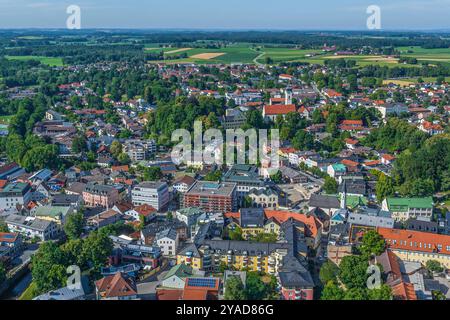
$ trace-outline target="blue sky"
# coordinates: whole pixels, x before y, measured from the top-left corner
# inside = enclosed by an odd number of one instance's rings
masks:
[[[80,6],[82,11],[82,28],[178,28],[201,29],[277,29],[306,30],[310,29],[345,30],[365,29],[367,17],[366,8],[370,5],[378,5],[381,9],[382,28],[386,30],[412,29],[413,30],[450,29],[450,0],[283,0],[141,0],[0,0],[0,28],[65,28],[67,16],[66,9],[71,3]]]

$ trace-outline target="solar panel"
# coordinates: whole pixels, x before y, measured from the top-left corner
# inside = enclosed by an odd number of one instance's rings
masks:
[[[215,288],[216,284],[216,279],[212,278],[189,278],[188,281],[188,286],[194,287],[211,288]]]

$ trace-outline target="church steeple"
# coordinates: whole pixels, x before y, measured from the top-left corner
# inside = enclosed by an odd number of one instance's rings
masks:
[[[341,204],[340,202],[341,209],[346,209],[347,205],[347,192],[346,181],[344,178],[343,185],[341,199]]]

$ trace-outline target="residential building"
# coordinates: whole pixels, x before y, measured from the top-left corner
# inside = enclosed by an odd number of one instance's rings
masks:
[[[399,221],[405,221],[411,218],[415,218],[419,217],[426,218],[430,219],[432,217],[433,207],[433,199],[430,197],[426,197],[424,198],[387,198],[383,200],[382,205],[382,209],[386,211],[390,211],[394,220]]]
[[[175,218],[180,221],[186,224],[190,237],[194,236],[192,234],[198,222],[198,219],[205,213],[203,209],[201,208],[193,207],[189,207],[191,208],[186,208],[177,210],[175,213]]]
[[[35,209],[33,215],[37,218],[50,221],[53,221],[60,226],[64,225],[68,216],[69,215],[73,213],[74,211],[73,207],[69,206],[67,207],[45,206],[40,206]]]
[[[15,214],[10,214],[5,220],[6,225],[7,223],[8,229],[12,232],[16,232],[21,234],[25,237],[30,239],[37,238],[43,241],[49,240],[55,238],[58,234],[61,231],[55,222],[31,217],[20,216]]]
[[[182,203],[184,208],[193,207],[200,207],[208,212],[226,212],[235,210],[237,207],[237,183],[226,182],[218,183],[202,181],[198,181],[184,194]]]
[[[236,183],[237,188],[236,193],[240,201],[245,195],[247,195],[251,189],[255,189],[259,190],[265,187],[264,181],[260,179],[257,166],[242,164],[236,164],[230,168],[224,176],[223,178],[223,182]]]
[[[134,300],[138,298],[138,294],[136,284],[134,279],[125,275],[119,272],[114,275],[107,276],[95,282],[95,288],[96,296],[97,300]]]
[[[195,182],[196,181],[193,177],[186,175],[176,180],[173,184],[173,189],[181,193],[186,193],[189,189]]]
[[[132,193],[132,203],[137,206],[145,204],[150,205],[158,211],[166,207],[169,202],[169,190],[167,184],[164,182],[143,182],[133,188]]]
[[[162,251],[163,256],[174,256],[176,253],[178,247],[179,241],[179,239],[178,234],[174,228],[169,228],[157,233],[156,235],[155,242],[156,245],[161,248],[161,253]]]
[[[0,192],[0,209],[16,208],[17,205],[26,205],[31,200],[32,196],[32,192],[31,187],[28,183],[18,182],[13,182],[6,185]]]
[[[117,189],[111,186],[95,183],[97,182],[88,182],[82,194],[84,204],[88,207],[98,207],[109,208],[113,207],[115,203],[119,201],[119,193]]]

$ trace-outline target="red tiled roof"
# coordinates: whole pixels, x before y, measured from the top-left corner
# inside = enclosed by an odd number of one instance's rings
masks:
[[[450,236],[430,233],[406,230],[382,228],[378,228],[377,231],[385,240],[390,249],[397,249],[433,253],[437,253],[450,255]]]
[[[134,281],[129,278],[124,278],[123,274],[119,272],[114,275],[107,276],[95,282],[95,284],[101,296],[106,298],[115,297],[120,297],[137,295],[137,289]]]
[[[291,105],[265,105],[264,108],[264,114],[267,115],[282,115],[287,114],[291,112],[296,112],[296,108],[294,104],[289,104]]]
[[[177,289],[178,290],[162,289],[158,289],[157,292],[157,300],[166,300],[171,301],[178,300],[182,300],[183,294],[183,290]]]
[[[0,232],[0,242],[3,242],[14,243],[17,239],[19,235],[19,233],[10,233]]]
[[[394,299],[399,300],[417,300],[417,297],[415,292],[414,285],[410,283],[406,283],[402,280],[401,282],[391,287],[392,288],[392,292]]]
[[[363,121],[361,120],[344,120],[340,123],[343,125],[348,125],[363,126]]]
[[[148,216],[153,213],[157,211],[155,208],[147,204],[144,204],[140,206],[134,208],[135,211],[144,216]]]
[[[342,164],[346,166],[355,167],[359,165],[359,163],[351,160],[345,159],[341,161]]]

